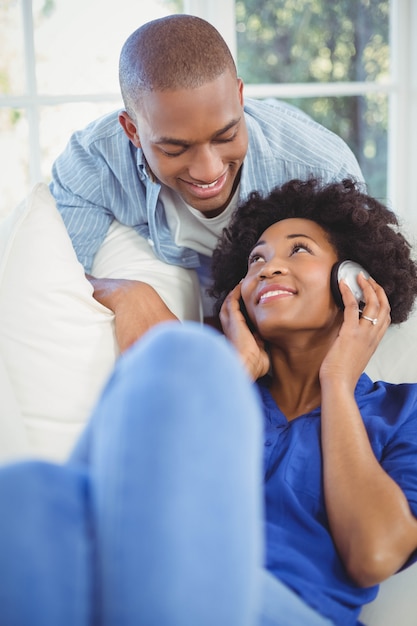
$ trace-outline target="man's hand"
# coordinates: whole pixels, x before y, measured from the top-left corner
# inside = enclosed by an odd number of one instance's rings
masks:
[[[121,279],[95,278],[90,275],[85,275],[94,288],[93,298],[115,313],[115,327],[116,337],[120,351],[124,351],[128,348],[148,330],[152,327],[164,321],[178,321],[178,319],[169,309],[152,286],[140,281]]]

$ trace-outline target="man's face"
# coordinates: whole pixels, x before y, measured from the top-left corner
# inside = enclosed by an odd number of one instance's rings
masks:
[[[242,82],[226,72],[214,80],[198,88],[150,92],[144,96],[136,113],[136,123],[131,120],[135,133],[128,133],[125,120],[121,122],[131,141],[142,150],[149,166],[156,178],[179,194],[184,201],[208,217],[220,214],[228,204],[237,186],[239,172],[247,150],[248,139],[243,107]]]

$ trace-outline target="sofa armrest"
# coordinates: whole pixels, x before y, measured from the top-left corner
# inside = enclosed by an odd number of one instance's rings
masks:
[[[405,570],[389,578],[381,584],[379,593],[376,599],[372,602],[364,606],[360,615],[360,620],[367,626],[417,626],[417,563],[415,563]]]

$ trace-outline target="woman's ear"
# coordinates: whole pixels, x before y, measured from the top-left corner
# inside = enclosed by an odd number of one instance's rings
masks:
[[[136,125],[131,118],[129,114],[125,111],[121,111],[119,115],[119,121],[125,133],[128,138],[133,144],[136,148],[141,148],[141,145]]]

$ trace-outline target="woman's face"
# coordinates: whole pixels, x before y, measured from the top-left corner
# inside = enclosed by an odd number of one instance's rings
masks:
[[[326,231],[313,221],[299,218],[289,218],[274,224],[263,233],[249,255],[247,273],[241,284],[241,292],[248,314],[263,339],[272,339],[277,331],[286,330],[312,330],[325,329],[333,326],[340,311],[335,303],[331,294],[330,283],[331,268],[338,259],[335,249],[329,241]]]

